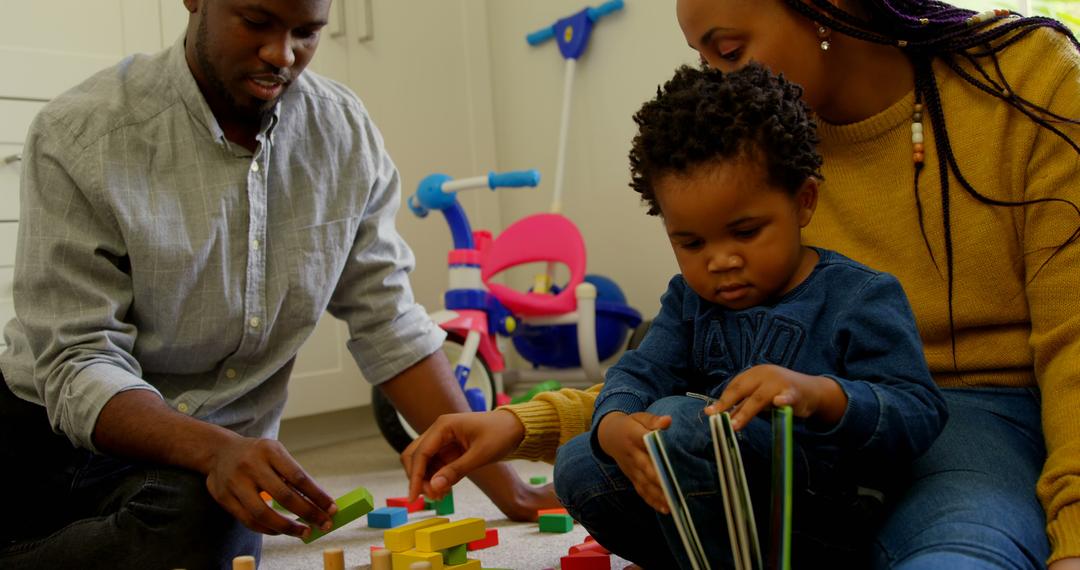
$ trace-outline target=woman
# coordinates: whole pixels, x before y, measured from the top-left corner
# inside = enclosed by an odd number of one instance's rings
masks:
[[[812,245],[834,249],[899,278],[912,303],[930,367],[949,404],[950,419],[941,437],[912,467],[907,492],[897,498],[876,540],[874,566],[907,568],[982,567],[1080,568],[1080,424],[1071,419],[1080,407],[1080,245],[1074,244],[1080,224],[1080,127],[1080,47],[1070,32],[1052,19],[1014,17],[1004,12],[980,14],[925,0],[826,1],[822,0],[677,0],[677,16],[686,40],[707,65],[729,71],[755,59],[805,88],[804,99],[818,115],[825,177],[815,221],[805,234]],[[588,428],[593,392],[562,391],[508,411],[443,418],[403,454],[415,491],[438,494],[474,467],[508,455],[550,459],[558,445]]]

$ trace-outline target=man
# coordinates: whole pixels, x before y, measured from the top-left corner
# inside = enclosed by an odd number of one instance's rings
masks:
[[[379,385],[414,426],[426,427],[441,413],[469,409],[439,349],[444,335],[413,301],[407,278],[413,257],[393,226],[400,199],[398,174],[362,104],[339,84],[302,72],[315,52],[331,0],[184,0],[190,15],[186,36],[159,55],[128,58],[51,102],[37,117],[27,139],[15,284],[16,318],[3,331],[10,348],[0,356],[0,448],[5,492],[12,498],[0,530],[0,566],[7,568],[72,567],[87,568],[220,567],[239,554],[259,554],[262,533],[305,536],[311,528],[268,508],[257,493],[264,489],[300,518],[325,528],[336,508],[330,498],[275,440],[294,356],[325,309],[349,324],[351,350],[367,379]],[[540,496],[502,466],[473,478],[506,514],[518,519],[530,516]]]

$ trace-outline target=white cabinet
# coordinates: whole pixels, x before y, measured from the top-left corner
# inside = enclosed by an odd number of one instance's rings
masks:
[[[311,69],[345,84],[358,94],[375,121],[402,176],[403,199],[413,192],[420,179],[435,171],[462,178],[494,169],[494,139],[485,5],[471,0],[336,0]],[[369,404],[371,387],[363,380],[344,344],[348,334],[343,324],[326,314],[297,358],[284,417],[294,417]],[[417,256],[417,267],[411,279],[417,299],[430,310],[442,307],[442,292],[447,282],[446,254],[450,247],[449,232],[438,215],[419,221],[403,207],[397,218],[398,228]],[[496,197],[487,192],[463,197],[474,224],[492,225],[499,219]]]
[[[31,2],[5,2],[0,5],[0,60],[5,62],[5,72],[0,75],[0,328],[13,318],[12,285],[19,208],[18,195],[21,150],[29,123],[45,102],[97,71],[114,63],[126,54],[138,51],[154,51],[160,47],[160,31],[156,6],[143,0],[38,0]],[[4,342],[0,336],[0,350]]]

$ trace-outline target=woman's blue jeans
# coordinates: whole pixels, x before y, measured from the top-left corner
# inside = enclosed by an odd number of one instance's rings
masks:
[[[207,490],[205,477],[198,473],[170,467],[132,463],[76,449],[63,437],[52,433],[43,408],[14,397],[0,375],[0,486],[5,494],[5,515],[0,518],[0,568],[13,570],[47,568],[110,569],[186,568],[190,570],[232,567],[232,557],[245,554],[259,556],[263,537],[245,527],[216,503]]]
[[[879,534],[874,546],[874,567],[909,570],[938,569],[1043,569],[1050,551],[1045,529],[1045,513],[1034,492],[1046,455],[1040,417],[1040,396],[1033,388],[970,388],[942,390],[949,405],[949,419],[943,432],[928,451],[913,464],[908,483]]]
[[[649,569],[691,568],[671,516],[658,514],[641,499],[612,459],[595,456],[587,433],[568,441],[557,454],[554,479],[556,493],[571,515],[583,525],[596,540],[615,553]],[[871,534],[880,511],[870,497],[859,494],[856,483],[836,463],[838,456],[833,448],[812,449],[797,445],[795,457],[793,552],[800,567],[816,567],[818,559],[830,567],[866,567]],[[672,416],[672,423],[663,436],[668,455],[707,555],[714,567],[733,568],[712,439],[702,399],[675,395],[652,404],[649,413]],[[757,418],[738,433],[759,535],[765,547],[767,539],[771,478],[772,435],[770,422]]]

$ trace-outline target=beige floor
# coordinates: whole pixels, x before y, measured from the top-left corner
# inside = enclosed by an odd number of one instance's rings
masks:
[[[569,547],[584,541],[587,532],[578,525],[568,534],[539,533],[536,523],[517,523],[508,521],[470,481],[457,484],[454,491],[456,511],[450,518],[479,517],[486,519],[488,528],[499,528],[500,544],[493,548],[471,552],[469,557],[480,560],[484,568],[511,568],[519,570],[558,568],[560,557],[566,554]],[[385,506],[386,497],[405,495],[407,483],[395,452],[381,437],[368,437],[295,453],[298,460],[330,494],[337,497],[361,485],[371,491],[377,506]],[[267,537],[264,542],[261,570],[322,569],[322,549],[339,546],[345,550],[347,569],[368,569],[370,561],[369,546],[382,544],[382,530],[369,528],[364,517],[308,545],[289,537]],[[511,464],[525,478],[542,475],[550,480],[552,468],[546,464],[517,461]],[[622,569],[629,563],[613,555],[612,569]],[[431,512],[412,513],[410,521],[432,516]]]

